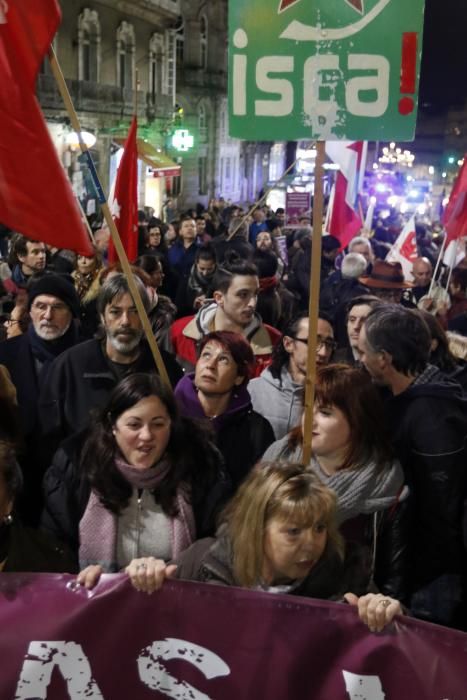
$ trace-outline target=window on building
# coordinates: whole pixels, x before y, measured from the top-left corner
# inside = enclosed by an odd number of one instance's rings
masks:
[[[202,14],[200,21],[200,49],[201,67],[206,70],[208,61],[208,24],[206,16]]]
[[[79,80],[94,82],[98,82],[100,75],[100,51],[101,31],[99,17],[97,12],[86,7],[78,18],[78,74]]]
[[[201,196],[207,194],[207,156],[203,156],[198,158],[198,192]]]
[[[163,75],[163,93],[172,97],[173,104],[175,104],[176,84],[176,71],[175,48],[175,31],[170,29],[166,31],[165,40],[165,69]]]
[[[175,38],[175,54],[176,62],[177,66],[183,66],[184,58],[184,50],[185,40],[184,23],[183,18],[180,18],[177,27],[174,32]]]
[[[202,143],[207,143],[207,123],[206,110],[204,104],[200,104],[198,108],[198,120],[199,142]]]
[[[226,100],[222,100],[220,107],[220,126],[219,124],[220,135],[219,133],[221,143],[226,142],[227,138],[227,104]]]
[[[165,81],[164,77],[165,69],[165,62],[164,39],[162,34],[155,33],[151,38],[149,46],[149,79],[150,93],[154,102],[155,96],[163,94]]]
[[[134,80],[135,58],[135,38],[133,25],[123,21],[117,31],[117,84],[122,88],[129,89],[133,89]]]

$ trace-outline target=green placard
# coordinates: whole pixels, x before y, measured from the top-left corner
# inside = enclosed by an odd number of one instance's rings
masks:
[[[229,0],[229,119],[231,136],[253,140],[339,139],[358,140],[390,140],[405,141],[414,139],[422,42],[424,0]]]

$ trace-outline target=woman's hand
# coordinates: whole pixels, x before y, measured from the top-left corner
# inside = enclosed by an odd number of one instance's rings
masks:
[[[103,572],[102,566],[98,565],[89,565],[78,574],[77,581],[79,584],[89,590],[93,589],[98,583]]]
[[[162,560],[151,557],[146,557],[132,560],[125,570],[130,578],[133,585],[138,591],[148,593],[148,594],[160,589],[165,580],[172,578],[177,568],[177,565],[168,565]]]
[[[403,614],[403,610],[399,601],[383,594],[369,594],[359,597],[352,593],[347,593],[344,597],[347,602],[352,605],[357,606],[360,619],[367,625],[372,632],[381,632],[385,626],[392,622],[393,618],[397,615]]]

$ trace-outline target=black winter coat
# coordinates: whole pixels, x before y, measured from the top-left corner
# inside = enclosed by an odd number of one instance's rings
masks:
[[[467,496],[467,400],[460,386],[439,372],[428,383],[411,386],[402,393],[387,400],[385,406],[396,455],[405,471],[406,481],[411,493],[413,518],[410,530],[411,587],[414,591],[446,573],[461,574],[466,572],[466,557],[463,540],[462,526],[465,500]]]
[[[114,371],[104,355],[102,340],[92,339],[80,344],[61,355],[50,367],[39,398],[40,413],[43,433],[53,440],[55,447],[64,439],[87,426],[91,420],[92,412],[105,406],[112,391],[121,379]],[[141,353],[137,361],[128,367],[128,373],[143,372],[157,372],[153,358],[148,346],[144,342],[141,346]],[[179,366],[170,354],[160,350],[172,385],[176,384],[183,374]]]
[[[91,486],[87,476],[82,470],[80,463],[81,452],[89,433],[86,430],[64,441],[54,456],[52,464],[45,474],[43,485],[45,506],[42,514],[41,529],[63,542],[77,555],[79,548],[79,523],[84,513],[90,496]],[[203,462],[203,455],[199,455],[197,460],[200,472],[208,462],[215,467],[209,479],[195,481],[191,484],[193,513],[195,520],[197,537],[207,537],[215,532],[217,515],[227,500],[230,490],[230,482],[223,469],[221,458],[214,445],[207,446],[209,453]]]

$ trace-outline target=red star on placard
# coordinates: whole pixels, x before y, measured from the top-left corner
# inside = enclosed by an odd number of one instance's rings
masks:
[[[361,14],[364,14],[364,7],[363,0],[345,0],[345,2],[358,12]]]
[[[364,0],[343,0],[354,9],[361,14],[364,14]],[[280,3],[278,11],[280,13],[287,9],[301,0],[280,0]]]

